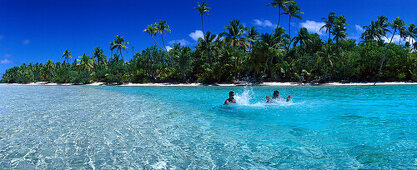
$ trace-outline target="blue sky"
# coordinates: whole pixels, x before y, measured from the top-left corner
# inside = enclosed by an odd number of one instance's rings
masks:
[[[192,46],[196,44],[195,39],[199,37],[201,28],[200,16],[194,8],[200,1],[192,0],[166,1],[168,0],[152,1],[124,0],[115,1],[101,0],[0,0],[0,76],[8,68],[24,63],[35,62],[45,63],[49,59],[55,62],[63,60],[61,56],[65,49],[72,51],[73,59],[85,53],[90,55],[95,47],[99,46],[104,49],[106,55],[110,55],[109,44],[117,34],[122,35],[130,44],[129,54],[125,55],[128,60],[132,55],[132,45],[135,52],[138,52],[149,46],[154,45],[153,40],[142,30],[148,25],[160,20],[166,20],[173,31],[167,35],[167,47],[176,42],[181,42],[185,45]],[[294,19],[291,24],[292,36],[303,26],[308,28],[310,32],[315,32],[322,34],[318,29],[321,25],[321,18],[327,16],[329,12],[335,12],[343,15],[347,18],[349,38],[357,39],[360,35],[361,31],[360,27],[368,24],[378,16],[382,15],[386,16],[391,20],[399,15],[407,23],[417,23],[416,0],[400,0],[396,1],[388,0],[297,0],[303,12],[303,20]],[[278,12],[276,8],[266,6],[271,0],[207,0],[208,6],[212,8],[209,16],[205,18],[205,25],[207,30],[217,34],[224,31],[224,26],[233,18],[240,19],[245,26],[256,26],[260,32],[271,32],[278,19]],[[282,16],[281,25],[288,30],[288,16]]]

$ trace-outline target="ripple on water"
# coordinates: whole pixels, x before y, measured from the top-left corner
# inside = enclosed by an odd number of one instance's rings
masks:
[[[64,168],[83,169],[211,169],[380,169],[400,168],[405,169],[417,169],[416,159],[417,137],[415,111],[417,106],[413,94],[417,94],[413,88],[401,87],[409,93],[400,94],[394,93],[397,89],[390,87],[385,89],[361,88],[350,87],[346,88],[323,87],[301,88],[284,87],[279,89],[282,94],[294,96],[293,102],[264,103],[265,94],[273,92],[274,88],[258,87],[246,91],[242,88],[144,88],[94,87],[72,86],[68,87],[12,86],[0,86],[0,168],[5,169],[60,169]],[[236,91],[237,97],[242,102],[232,106],[223,106],[224,96],[230,90]],[[380,95],[379,91],[388,92],[402,101],[393,101],[384,95]],[[406,103],[402,105],[397,102]]]

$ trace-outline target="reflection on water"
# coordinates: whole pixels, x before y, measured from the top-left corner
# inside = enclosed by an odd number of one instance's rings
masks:
[[[75,86],[65,87],[13,86],[0,85],[0,165],[1,169],[59,169],[64,167],[78,169],[110,169],[114,168],[157,169],[173,168],[180,169],[261,169],[280,168],[305,169],[309,168],[326,169],[389,169],[393,168],[408,169],[417,169],[417,145],[417,116],[417,89],[413,86],[343,87],[251,87],[94,87]],[[292,102],[281,101],[274,103],[265,103],[265,95],[272,95],[273,90],[279,90],[282,96],[290,95],[294,97]],[[231,90],[236,92],[237,105],[222,105]]]

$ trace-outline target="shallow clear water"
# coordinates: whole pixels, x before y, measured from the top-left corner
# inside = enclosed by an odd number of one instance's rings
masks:
[[[298,169],[312,168],[323,169],[355,169],[368,168],[389,169],[393,168],[410,169],[417,169],[417,86],[337,87],[255,87],[251,88],[237,87],[96,87],[78,86],[60,87],[0,85],[0,169],[53,169],[65,167],[79,169],[141,168],[148,169],[170,168],[185,169],[272,169],[276,168],[283,169],[291,168]],[[264,103],[265,95],[271,95],[275,88],[281,92],[282,97],[293,96],[293,101],[268,104]],[[229,106],[222,105],[230,90],[236,91],[240,104]]]

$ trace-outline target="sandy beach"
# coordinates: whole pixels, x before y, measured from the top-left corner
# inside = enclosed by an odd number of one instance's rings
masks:
[[[244,86],[248,85],[255,86],[269,86],[274,87],[274,86],[278,87],[291,86],[374,86],[374,83],[370,82],[345,83],[333,82],[329,83],[319,84],[304,83],[302,84],[294,82],[265,82],[260,84],[242,83],[234,84],[230,83],[226,84],[214,84],[192,83],[187,84],[183,83],[127,83],[119,85],[111,84],[107,84],[103,82],[94,82],[89,84],[81,84],[82,85],[87,86],[109,86],[132,87],[225,87]],[[64,86],[79,85],[80,84],[64,83],[57,83],[37,82],[25,84],[13,83],[0,83],[3,84],[8,85],[31,86]],[[417,82],[378,82],[375,86],[398,85],[417,85]]]

